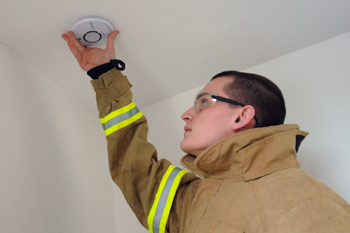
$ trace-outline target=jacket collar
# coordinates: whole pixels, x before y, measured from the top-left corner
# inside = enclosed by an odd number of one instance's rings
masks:
[[[204,178],[219,179],[235,179],[247,181],[261,177],[283,169],[294,167],[300,167],[300,163],[296,159],[296,153],[301,142],[309,134],[300,130],[298,125],[280,125],[274,126],[250,129],[230,136],[219,141],[210,146],[197,157],[189,154],[185,155],[181,160],[182,165],[191,171]]]

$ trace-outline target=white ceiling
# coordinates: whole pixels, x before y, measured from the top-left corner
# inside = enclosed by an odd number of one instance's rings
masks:
[[[94,95],[87,76],[79,67],[60,34],[67,32],[78,19],[90,15],[97,15],[108,19],[120,33],[116,40],[117,57],[127,63],[125,72],[134,86],[135,103],[142,107],[205,84],[216,73],[230,69],[243,70],[300,49],[350,31],[350,0],[307,0],[301,1],[293,0],[185,0],[169,1],[163,0],[101,0],[97,1],[87,0],[13,0],[9,1],[1,0],[0,11],[1,28],[0,33],[0,41],[21,58],[90,108],[95,109]]]

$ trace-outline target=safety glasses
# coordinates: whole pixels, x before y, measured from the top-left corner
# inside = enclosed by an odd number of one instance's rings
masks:
[[[219,96],[215,93],[210,91],[202,90],[195,97],[193,106],[195,111],[197,112],[204,108],[212,106],[214,106],[218,100],[221,101],[236,105],[243,107],[247,105],[241,103],[234,100],[233,100]],[[256,125],[260,124],[258,122],[258,121],[254,115],[255,122],[256,120]]]

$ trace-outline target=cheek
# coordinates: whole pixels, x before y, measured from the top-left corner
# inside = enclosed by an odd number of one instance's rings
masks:
[[[207,139],[204,141],[216,141],[228,136],[233,133],[232,127],[232,123],[234,120],[234,115],[232,112],[224,111],[220,111],[220,109],[213,111],[205,111],[202,115],[198,115],[196,119],[193,120],[193,128],[196,136],[201,138],[205,137]],[[207,110],[212,110],[211,108]]]
[[[183,151],[190,154],[197,155],[211,145],[216,142],[232,134],[231,126],[229,122],[232,117],[227,117],[227,115],[219,114],[216,112],[211,115],[209,114],[199,116],[194,120],[192,122],[192,130],[189,134],[185,135],[185,137],[181,143],[180,146]]]
[[[225,118],[219,117],[213,117],[208,121],[204,123],[198,125],[199,131],[198,130],[199,137],[204,137],[207,139],[204,141],[214,142],[222,138],[227,135],[230,131],[230,127],[228,123]]]
[[[232,126],[232,122],[233,120],[232,115],[227,114],[223,114],[221,115],[217,115],[214,117],[212,119],[209,123],[208,128],[208,133],[214,134],[211,136],[216,139],[214,140],[219,140],[232,134],[233,133]]]

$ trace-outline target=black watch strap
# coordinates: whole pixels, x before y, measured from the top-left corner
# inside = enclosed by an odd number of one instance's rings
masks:
[[[118,70],[123,71],[125,68],[125,64],[123,61],[115,59],[114,59],[107,63],[103,64],[92,69],[87,72],[88,75],[93,79],[98,79],[98,77],[104,73],[105,73],[114,68],[115,68]]]

